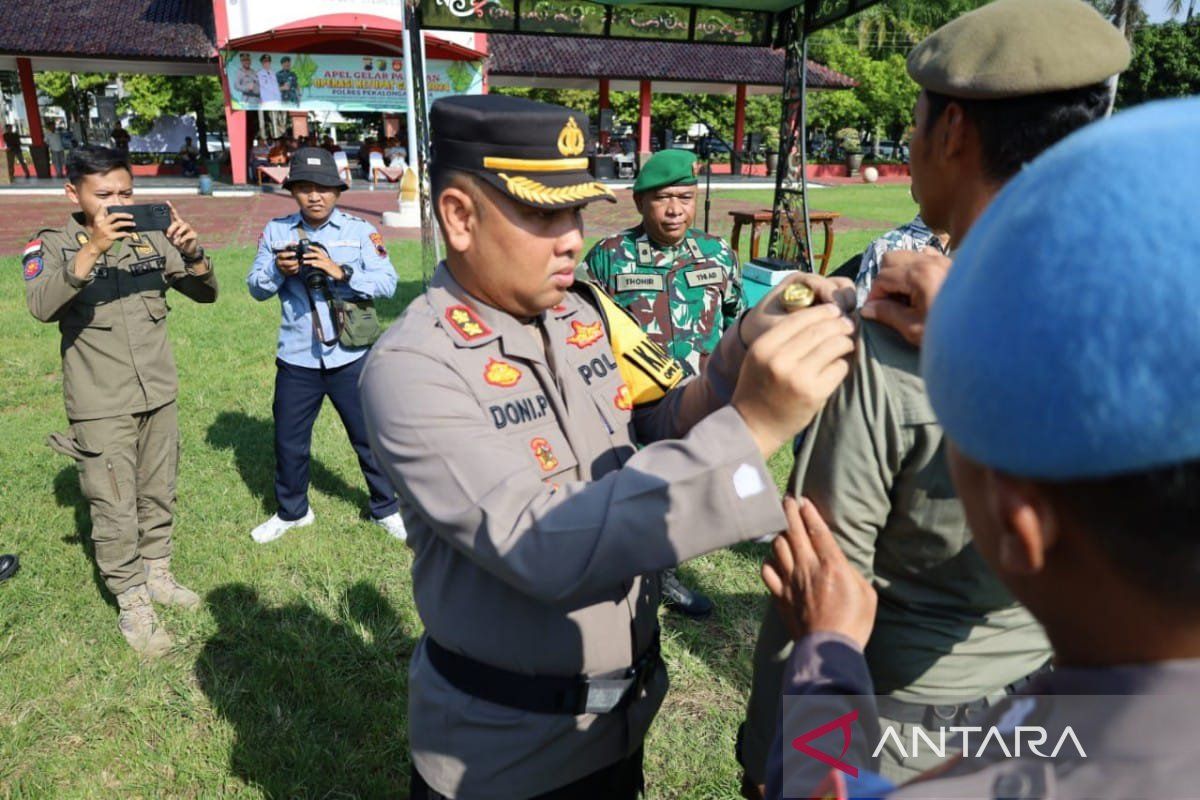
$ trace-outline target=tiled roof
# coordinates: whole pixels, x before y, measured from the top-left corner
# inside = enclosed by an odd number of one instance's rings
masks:
[[[489,73],[499,75],[578,78],[642,79],[702,83],[740,83],[781,86],[784,78],[785,56],[783,51],[766,48],[710,44],[508,34],[488,34],[488,44],[491,55]],[[809,88],[854,88],[853,79],[810,60],[807,64]]]
[[[159,59],[185,61],[207,60],[214,56],[213,0],[0,0],[0,53],[23,55],[50,55],[66,57],[98,57]]]

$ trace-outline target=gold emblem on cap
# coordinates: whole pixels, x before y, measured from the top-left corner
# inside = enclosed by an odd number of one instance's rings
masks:
[[[583,132],[578,126],[573,117],[569,117],[566,124],[558,136],[557,145],[559,152],[564,156],[577,156],[584,152],[585,144],[585,138]]]

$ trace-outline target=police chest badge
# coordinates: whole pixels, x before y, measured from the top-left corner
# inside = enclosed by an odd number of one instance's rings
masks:
[[[614,405],[618,410],[627,411],[631,411],[633,407],[632,395],[627,384],[622,383],[618,390],[614,400]]]
[[[590,346],[603,337],[603,324],[599,321],[588,325],[578,321],[572,321],[571,325],[574,333],[566,340],[568,344],[572,345],[579,349],[583,349]]]
[[[445,317],[450,325],[463,339],[470,341],[490,335],[491,330],[478,316],[472,309],[463,305],[457,305],[446,308]]]
[[[530,441],[530,447],[542,470],[546,472],[550,472],[558,466],[559,462],[547,440],[541,437],[536,437]]]
[[[491,385],[506,388],[514,386],[520,381],[522,374],[518,368],[506,362],[490,358],[484,370],[484,380]]]

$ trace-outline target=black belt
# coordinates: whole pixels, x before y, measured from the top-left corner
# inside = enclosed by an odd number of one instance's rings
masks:
[[[568,676],[536,676],[517,673],[478,661],[468,656],[450,651],[428,636],[425,640],[425,647],[430,661],[437,671],[458,690],[488,702],[534,713],[567,714],[603,714],[623,709],[636,700],[648,680],[657,670],[661,663],[659,634],[656,630],[653,642],[634,665],[610,677]]]
[[[921,725],[927,728],[933,728],[964,724],[972,720],[995,703],[987,698],[982,698],[964,703],[954,704],[927,704],[902,701],[889,696],[877,697],[877,709],[880,716],[900,723]],[[1050,661],[1026,676],[1004,687],[1003,692],[1008,696],[1020,691],[1035,678],[1054,669]]]

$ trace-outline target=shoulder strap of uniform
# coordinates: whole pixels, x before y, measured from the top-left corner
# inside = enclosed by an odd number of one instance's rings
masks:
[[[590,282],[584,282],[601,314],[615,356],[624,381],[629,388],[634,406],[646,405],[657,401],[678,384],[685,374],[684,367],[653,341],[629,314],[608,296],[600,286]]]

